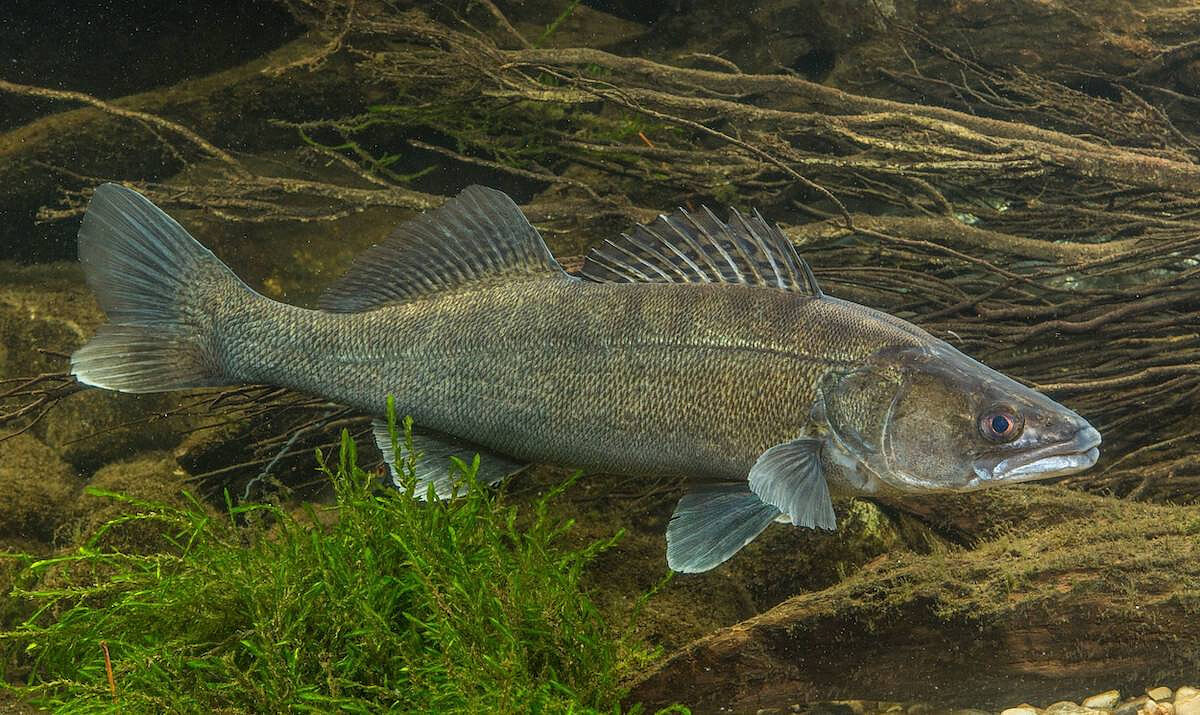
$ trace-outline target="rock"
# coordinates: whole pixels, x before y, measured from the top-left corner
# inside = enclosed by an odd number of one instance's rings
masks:
[[[175,507],[183,507],[187,504],[181,493],[185,486],[182,480],[184,473],[170,454],[160,452],[141,455],[132,459],[107,465],[96,472],[88,483],[89,487],[117,493],[141,501],[164,504]],[[139,506],[110,497],[92,495],[85,492],[79,495],[69,510],[71,538],[80,542],[95,534],[101,526],[120,515],[145,511]],[[126,552],[146,553],[161,549],[164,545],[163,536],[176,528],[159,520],[138,520],[134,519],[111,527],[101,537],[100,545]]]
[[[842,702],[829,701],[812,704],[808,710],[808,715],[862,715],[861,705],[857,714],[852,706]]]
[[[1172,703],[1168,702],[1163,702],[1159,703],[1149,699],[1138,711],[1138,715],[1174,715],[1174,708]]]
[[[1110,710],[1117,706],[1120,700],[1120,692],[1117,690],[1108,690],[1108,691],[1090,696],[1082,701],[1082,706],[1088,708]]]
[[[645,673],[627,700],[664,708],[687,691],[696,710],[712,711],[717,706],[751,712],[766,704],[756,684],[769,681],[781,692],[839,696],[852,688],[861,698],[922,701],[934,693],[945,707],[989,705],[980,693],[1019,693],[1019,698],[1039,702],[1079,687],[1080,673],[1111,673],[1130,682],[1193,682],[1200,641],[1177,637],[1195,626],[1194,616],[1147,589],[1127,594],[1110,592],[1114,580],[1166,590],[1176,585],[1183,600],[1200,567],[1192,557],[1180,557],[1179,544],[1193,537],[1187,525],[1200,517],[1200,507],[1154,505],[1034,488],[1017,490],[995,489],[987,497],[1001,504],[1012,495],[1028,501],[1025,512],[1047,514],[1051,504],[1092,504],[1093,517],[1069,515],[1058,523],[978,543],[972,550],[923,553],[890,552],[885,559],[850,574],[834,587],[801,594],[729,628],[711,632],[677,650]],[[1084,527],[1098,513],[1125,520],[1120,528],[1099,534]],[[905,644],[876,659],[855,657],[880,642]],[[1130,652],[1079,645],[1127,640],[1144,644]],[[772,557],[798,551],[760,552],[761,569],[783,570]],[[961,678],[961,664],[968,656],[974,666],[969,682]],[[838,648],[804,648],[816,640],[837,641]],[[1098,711],[1070,703],[1071,713],[1098,715]],[[967,646],[958,635],[973,626],[975,637]],[[851,672],[854,677],[840,682],[828,674]],[[1072,623],[1070,638],[1062,638],[1062,622]],[[1105,593],[1104,608],[1097,608],[1094,593]],[[1082,558],[1095,568],[1072,568]],[[995,703],[998,709],[1012,705],[1015,698]],[[1172,564],[1170,576],[1163,576],[1161,564]],[[1153,637],[1163,650],[1145,648]],[[1072,576],[1064,582],[1059,569],[1069,569]],[[1142,625],[1152,619],[1158,626],[1148,630]],[[1164,662],[1161,652],[1172,652],[1173,658]],[[1091,560],[1102,550],[1104,563]],[[1017,630],[1023,638],[1006,637]],[[981,618],[990,627],[978,629]]]
[[[1150,698],[1145,695],[1141,695],[1118,705],[1114,711],[1113,715],[1136,715],[1143,706],[1150,702]]]
[[[1175,693],[1174,707],[1175,709],[1175,715],[1200,715],[1200,691],[1191,687],[1181,687]]]
[[[0,462],[0,536],[16,537],[50,543],[57,527],[62,521],[65,508],[81,484],[74,472],[54,451],[26,432],[6,440],[2,445],[3,458]]]
[[[1000,715],[1038,715],[1037,710],[1031,707],[1019,706],[1020,707],[1009,708],[1002,711]]]
[[[23,377],[62,370],[67,366],[65,359],[53,353],[69,353],[81,345],[104,318],[85,284],[77,263],[63,263],[35,266],[19,266],[0,261],[0,378]]]
[[[1050,705],[1044,709],[1043,715],[1095,715],[1095,711],[1070,701],[1060,701]]]
[[[96,389],[88,389],[61,400],[34,429],[46,443],[82,472],[91,472],[106,464],[146,450],[173,448],[181,439],[180,419],[167,420],[156,417],[176,405],[179,398],[161,394],[134,395]]]
[[[1169,687],[1161,686],[1146,689],[1146,694],[1152,699],[1159,702],[1170,700],[1172,698],[1173,692]]]

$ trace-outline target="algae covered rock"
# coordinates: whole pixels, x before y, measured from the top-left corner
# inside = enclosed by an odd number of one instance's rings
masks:
[[[795,594],[825,588],[852,574],[875,559],[890,552],[915,550],[925,552],[939,544],[938,537],[922,525],[902,515],[889,513],[870,500],[855,499],[836,503],[838,529],[833,534],[795,527],[785,524],[773,525],[755,542],[746,547],[744,558],[733,560],[729,570],[755,592],[757,611],[764,610]]]
[[[625,532],[613,547],[598,556],[588,579],[600,604],[614,614],[636,611],[639,629],[652,644],[672,651],[713,630],[733,625],[766,610],[796,594],[828,588],[890,553],[943,551],[948,547],[934,532],[907,515],[866,500],[838,500],[835,504],[840,528],[835,532],[819,532],[776,523],[720,567],[701,574],[674,574],[664,583],[669,571],[666,560],[665,529],[684,485],[670,478],[655,481],[597,474],[582,477],[554,503],[558,515],[575,523],[570,536],[581,543],[610,537],[619,528]],[[539,466],[509,482],[510,498],[523,504],[566,479],[566,470]],[[654,596],[640,603],[639,595],[654,590]]]
[[[119,494],[125,499],[80,492],[69,508],[67,528],[72,541],[82,541],[92,536],[108,522],[126,514],[153,512],[157,509],[146,505],[152,503],[178,507],[185,506],[183,471],[169,454],[157,452],[110,464],[97,471],[86,486]],[[169,527],[162,522],[152,519],[134,519],[115,524],[105,530],[99,541],[101,547],[127,552],[150,552],[163,548],[163,536],[168,535]]]
[[[672,701],[682,692],[689,693],[689,706],[737,711],[800,701],[820,701],[850,691],[869,699],[912,701],[937,693],[941,705],[1001,708],[1014,691],[1033,701],[1052,702],[1117,683],[1190,677],[1200,662],[1200,642],[1179,636],[1193,631],[1200,605],[1200,506],[1151,505],[1045,488],[998,490],[989,495],[998,513],[1015,512],[1019,503],[1031,514],[1055,514],[1030,529],[1017,526],[990,535],[973,548],[894,553],[827,589],[798,595],[762,614],[699,639],[663,662],[634,689],[630,699],[648,704]]]
[[[82,471],[92,471],[111,461],[122,459],[141,451],[172,448],[180,441],[179,422],[156,417],[165,413],[175,404],[172,397],[158,394],[142,395],[126,394],[97,389],[87,389],[59,402],[35,428],[45,442],[69,462]]]
[[[103,320],[102,314],[85,284],[81,272],[73,262],[33,266],[21,266],[0,262],[0,378],[30,376],[64,369],[67,363],[61,356],[77,349]]]
[[[54,451],[29,434],[21,434],[2,442],[3,457],[0,461],[0,536],[46,542],[50,541],[69,504],[82,482],[73,471]]]

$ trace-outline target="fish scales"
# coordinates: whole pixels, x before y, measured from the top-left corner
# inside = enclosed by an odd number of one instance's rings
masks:
[[[720,476],[732,470],[747,471],[761,452],[806,428],[818,380],[831,366],[856,362],[885,344],[914,344],[911,337],[884,322],[865,317],[839,301],[795,300],[780,291],[742,285],[731,291],[712,284],[606,284],[566,280],[496,286],[348,315],[299,309],[249,294],[228,305],[213,305],[227,373],[238,381],[276,384],[322,395],[373,414],[382,413],[384,395],[396,395],[397,409],[420,424],[450,434],[470,434],[475,442],[513,456],[623,473]]]

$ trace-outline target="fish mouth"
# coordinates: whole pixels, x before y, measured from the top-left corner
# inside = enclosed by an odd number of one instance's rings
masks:
[[[1069,440],[1011,456],[998,462],[989,469],[981,465],[974,467],[978,478],[974,480],[972,486],[979,488],[997,483],[1016,483],[1038,480],[1067,475],[1088,469],[1098,460],[1101,435],[1091,425],[1082,428]]]

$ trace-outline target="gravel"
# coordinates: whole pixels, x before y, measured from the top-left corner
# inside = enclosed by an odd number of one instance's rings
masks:
[[[1200,715],[1200,684],[1182,685],[1174,689],[1162,683],[1147,688],[1143,693],[1124,699],[1118,690],[1108,690],[1085,697],[1079,702],[1061,701],[1041,706],[1023,703],[999,710],[953,709],[926,703],[913,704],[859,700],[847,700],[793,705],[787,709],[772,708],[760,711],[759,715],[772,715],[786,713],[802,713],[810,715],[963,715],[1028,715]]]

